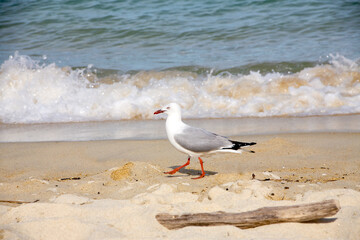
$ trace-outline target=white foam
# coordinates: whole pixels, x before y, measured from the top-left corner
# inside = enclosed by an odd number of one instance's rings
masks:
[[[87,69],[80,69],[60,68],[54,64],[42,65],[28,57],[16,53],[2,64],[0,71],[0,121],[7,123],[32,123],[55,122],[93,121],[128,119],[151,119],[155,110],[170,102],[178,102],[182,104],[185,118],[263,116],[277,116],[281,115],[302,116],[360,113],[360,69],[359,64],[341,56],[333,56],[330,64],[307,68],[297,73],[292,74],[270,73],[262,75],[258,72],[252,72],[247,75],[216,75],[210,74],[206,76],[189,73],[172,71],[162,72],[142,72],[132,75],[126,74],[100,79],[86,73]]]

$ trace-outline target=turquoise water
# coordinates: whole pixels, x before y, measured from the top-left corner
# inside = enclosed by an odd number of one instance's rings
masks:
[[[143,1],[59,1],[30,0],[26,1],[0,1],[0,123],[31,123],[153,119],[155,110],[171,102],[181,103],[184,118],[225,118],[287,116],[304,116],[360,113],[360,1],[311,1],[307,0],[277,1],[264,0],[222,1],[153,0]]]
[[[132,70],[161,70],[186,66],[219,69],[240,68],[244,66],[255,65],[255,70],[265,64],[308,62],[314,63],[327,61],[329,54],[339,54],[353,60],[360,58],[360,2],[339,0],[325,1],[296,0],[290,1],[261,0],[225,1],[219,0],[197,1],[184,0],[112,1],[54,1],[36,0],[38,1],[0,1],[0,64],[16,51],[35,59],[45,59],[49,63],[55,63],[60,66],[78,67],[92,65],[101,69],[112,69],[126,72]]]

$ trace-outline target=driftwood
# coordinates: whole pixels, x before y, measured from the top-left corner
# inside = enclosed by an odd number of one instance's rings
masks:
[[[40,200],[36,200],[32,202],[24,201],[9,200],[0,200],[0,203],[7,203],[16,204],[20,204],[35,203],[39,201]]]
[[[66,177],[64,178],[58,179],[58,181],[75,180],[79,180],[82,178],[78,177]]]
[[[156,215],[156,220],[168,229],[176,229],[188,226],[206,226],[229,225],[233,225],[242,229],[251,228],[263,225],[286,222],[307,222],[335,215],[340,209],[339,201],[333,199],[314,203],[289,206],[267,207],[257,209],[257,210],[239,213],[214,212],[212,213],[202,213],[178,215],[172,215],[165,213],[163,213]]]

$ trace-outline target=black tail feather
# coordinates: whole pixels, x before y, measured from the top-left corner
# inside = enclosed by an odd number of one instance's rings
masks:
[[[238,150],[242,148],[240,147],[251,146],[257,144],[254,142],[246,143],[248,142],[242,142],[234,141],[230,140],[230,141],[233,145],[232,147],[226,148],[222,148],[225,149],[229,149]],[[248,152],[255,153],[254,151],[250,151]]]

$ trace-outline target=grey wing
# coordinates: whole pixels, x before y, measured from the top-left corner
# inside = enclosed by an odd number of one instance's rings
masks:
[[[177,143],[184,148],[196,153],[207,152],[218,150],[224,147],[231,147],[233,144],[225,137],[212,133],[200,128],[189,127],[185,129],[184,128],[184,132],[180,134],[176,134],[174,137]]]

